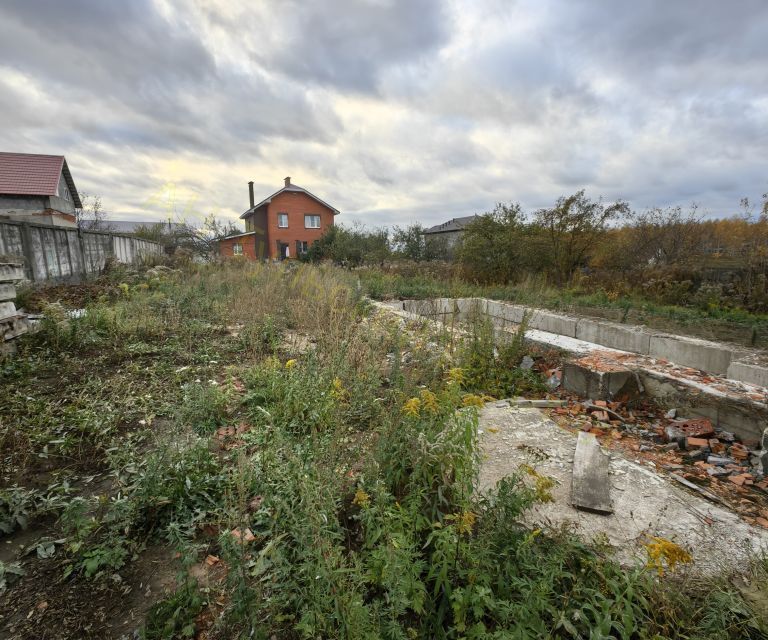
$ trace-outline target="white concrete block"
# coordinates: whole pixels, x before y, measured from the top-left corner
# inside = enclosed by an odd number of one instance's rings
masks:
[[[22,264],[8,263],[0,263],[0,282],[17,281],[25,279],[24,270]]]
[[[647,355],[650,350],[650,342],[651,334],[640,327],[624,325],[603,321],[582,318],[578,320],[575,338],[615,349]]]
[[[520,324],[527,309],[523,306],[500,302],[492,301],[487,301],[487,311],[493,318],[509,323]]]
[[[739,361],[730,363],[727,372],[727,377],[731,379],[768,388],[768,367]]]
[[[732,358],[732,349],[724,345],[688,337],[659,334],[651,336],[649,355],[655,358],[661,358],[682,366],[695,368],[709,373],[720,374],[726,374]]]
[[[17,315],[15,306],[14,302],[10,301],[0,302],[0,319],[8,318]]]
[[[538,310],[533,310],[529,323],[530,328],[575,338],[576,336],[577,319],[572,317],[552,313]]]
[[[11,283],[0,283],[0,301],[14,300],[16,297],[16,291],[15,286]]]

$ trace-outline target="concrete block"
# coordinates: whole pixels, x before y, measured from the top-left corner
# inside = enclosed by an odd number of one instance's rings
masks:
[[[768,367],[739,361],[730,363],[726,374],[728,378],[768,388]]]
[[[17,315],[15,306],[14,302],[10,301],[0,302],[0,319],[8,318]]]
[[[533,310],[529,324],[530,328],[575,338],[576,336],[577,319],[566,316],[538,310]]]
[[[0,301],[4,301],[13,300],[16,298],[16,291],[15,286],[11,283],[0,283]]]
[[[575,338],[614,349],[647,355],[650,350],[650,342],[651,334],[639,327],[625,325],[583,318],[578,320]]]
[[[0,263],[0,282],[11,282],[25,279],[24,270],[22,264],[12,263]]]
[[[492,301],[488,301],[487,306],[487,313],[495,319],[504,322],[517,324],[521,323],[528,308],[518,305]]]
[[[459,316],[463,319],[466,319],[469,315],[478,313],[480,314],[484,314],[486,309],[485,300],[481,298],[460,298],[455,301]]]
[[[731,348],[712,342],[685,337],[659,334],[651,336],[649,355],[655,358],[661,358],[682,366],[695,368],[709,373],[720,374],[726,374],[732,358],[732,352]]]
[[[563,366],[562,387],[566,390],[591,400],[601,400],[620,401],[630,404],[640,398],[642,391],[638,377],[634,372],[628,369],[609,371],[596,371],[575,362],[568,362]]]

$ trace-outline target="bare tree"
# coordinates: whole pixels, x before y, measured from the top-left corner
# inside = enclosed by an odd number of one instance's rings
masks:
[[[109,225],[106,220],[107,214],[103,209],[100,196],[82,192],[79,194],[82,207],[75,210],[76,221],[79,228],[86,230],[92,230],[109,231]]]

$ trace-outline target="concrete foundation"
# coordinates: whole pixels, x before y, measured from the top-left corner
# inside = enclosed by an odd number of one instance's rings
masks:
[[[562,383],[564,389],[591,400],[620,401],[630,405],[642,395],[642,389],[637,374],[629,369],[623,369],[612,371],[597,371],[576,362],[568,362],[563,366]]]
[[[656,358],[661,358],[683,366],[695,368],[705,372],[723,375],[727,373],[732,357],[732,348],[717,343],[680,336],[666,335],[653,335],[650,340],[650,346],[649,355]]]
[[[731,362],[726,373],[728,378],[768,388],[768,367],[742,362]]]
[[[651,334],[639,327],[624,325],[582,318],[577,323],[575,338],[620,350],[647,355],[650,351]]]
[[[575,318],[539,310],[533,310],[529,322],[530,328],[575,338],[578,320]]]

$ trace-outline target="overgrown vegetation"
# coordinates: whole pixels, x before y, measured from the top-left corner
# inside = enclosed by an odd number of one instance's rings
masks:
[[[330,267],[233,263],[154,275],[117,273],[119,295],[91,303],[82,317],[54,316],[3,367],[0,382],[0,447],[3,457],[2,532],[40,531],[28,548],[36,550],[0,567],[7,612],[1,623],[16,637],[41,637],[40,625],[55,625],[55,637],[107,637],[109,626],[95,615],[96,602],[112,597],[122,620],[126,614],[113,588],[133,579],[139,595],[143,577],[131,573],[149,549],[166,549],[176,590],[141,598],[146,618],[141,632],[146,639],[192,637],[204,629],[208,638],[677,638],[761,638],[768,630],[761,607],[768,566],[756,560],[750,580],[753,598],[727,579],[693,582],[653,570],[619,567],[607,549],[589,547],[567,532],[531,530],[521,524],[521,515],[536,502],[549,499],[547,480],[530,467],[505,480],[488,496],[473,491],[480,461],[477,440],[478,409],[485,397],[537,392],[543,387],[535,373],[518,368],[526,351],[519,335],[500,345],[479,319],[464,341],[428,327],[404,329],[398,322],[371,309],[351,273]],[[102,595],[78,601],[77,593]]]

